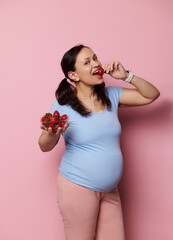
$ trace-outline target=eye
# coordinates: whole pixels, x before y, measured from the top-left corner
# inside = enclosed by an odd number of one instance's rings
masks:
[[[94,56],[94,60],[98,60],[97,56]]]
[[[84,63],[86,64],[85,65],[89,63],[89,61],[88,61]]]

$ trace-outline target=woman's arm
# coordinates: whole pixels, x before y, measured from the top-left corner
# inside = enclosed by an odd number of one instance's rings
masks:
[[[51,135],[45,130],[43,130],[42,133],[39,138],[38,143],[40,147],[40,148],[43,152],[47,152],[52,150],[58,142],[60,137],[60,133],[59,135]]]
[[[51,127],[46,130],[43,128],[45,128],[44,125],[40,124],[42,125],[40,126],[43,130],[38,140],[38,145],[39,143],[40,148],[43,152],[47,152],[52,150],[59,141],[61,134],[65,132],[69,125],[69,122],[67,122],[63,128],[58,128],[58,129],[55,133],[53,132]]]
[[[157,88],[147,81],[135,75],[134,76],[130,83],[131,84],[137,88],[135,89],[131,89],[123,88],[122,93],[119,104],[119,107],[139,106],[142,105],[150,104],[151,103],[159,97],[160,93]],[[126,77],[121,80],[125,80],[128,76],[129,73],[127,73]]]

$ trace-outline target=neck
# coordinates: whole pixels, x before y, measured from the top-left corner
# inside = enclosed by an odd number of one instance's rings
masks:
[[[82,85],[80,83],[80,87],[79,84],[76,88],[77,93],[77,97],[81,98],[90,99],[94,98],[95,96],[94,90],[94,86],[90,86]]]

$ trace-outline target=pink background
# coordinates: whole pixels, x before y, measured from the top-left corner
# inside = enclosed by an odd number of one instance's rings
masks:
[[[143,1],[135,0],[105,0],[87,1],[75,0],[71,1],[59,0],[35,0],[21,1],[0,0],[0,26],[1,30],[0,45],[0,72],[1,86],[0,90],[1,116],[0,187],[0,240],[48,240],[65,239],[62,219],[56,201],[57,194],[56,183],[58,168],[64,148],[64,142],[62,137],[59,144],[50,152],[44,153],[39,149],[38,140],[41,132],[39,119],[44,113],[49,111],[52,103],[55,99],[55,91],[63,77],[60,65],[61,58],[67,50],[77,44],[82,43],[90,46],[100,59],[103,65],[113,60],[120,61],[126,70],[130,69],[134,74],[152,82],[161,92],[159,99],[151,105],[140,107],[119,109],[119,116],[122,126],[121,144],[124,158],[124,173],[119,187],[123,208],[127,240],[154,240],[173,239],[172,223],[173,219],[173,197],[172,184],[173,178],[172,143],[173,135],[172,122],[173,76],[172,59],[172,45],[173,41],[172,26],[173,17],[172,12],[173,4],[172,0],[147,0]],[[105,81],[107,86],[112,85],[132,88],[130,84],[106,76]]]

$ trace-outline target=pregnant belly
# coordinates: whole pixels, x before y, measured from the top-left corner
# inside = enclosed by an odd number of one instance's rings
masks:
[[[93,158],[93,156],[84,156],[81,158],[76,158],[75,160],[71,158],[70,159],[66,158],[63,158],[60,166],[60,170],[66,172],[68,178],[77,183],[81,184],[81,185],[90,187],[94,189],[98,189],[98,191],[109,191],[113,189],[119,182],[121,178],[123,170],[123,161],[121,152],[117,153],[119,154],[110,155],[105,157],[106,156],[101,156]]]
[[[99,159],[98,163],[91,169],[86,169],[88,172],[89,177],[90,177],[96,186],[105,190],[109,190],[114,188],[119,182],[121,178],[123,169],[123,160],[121,155],[120,155],[113,158],[108,158],[103,161],[102,159]]]

